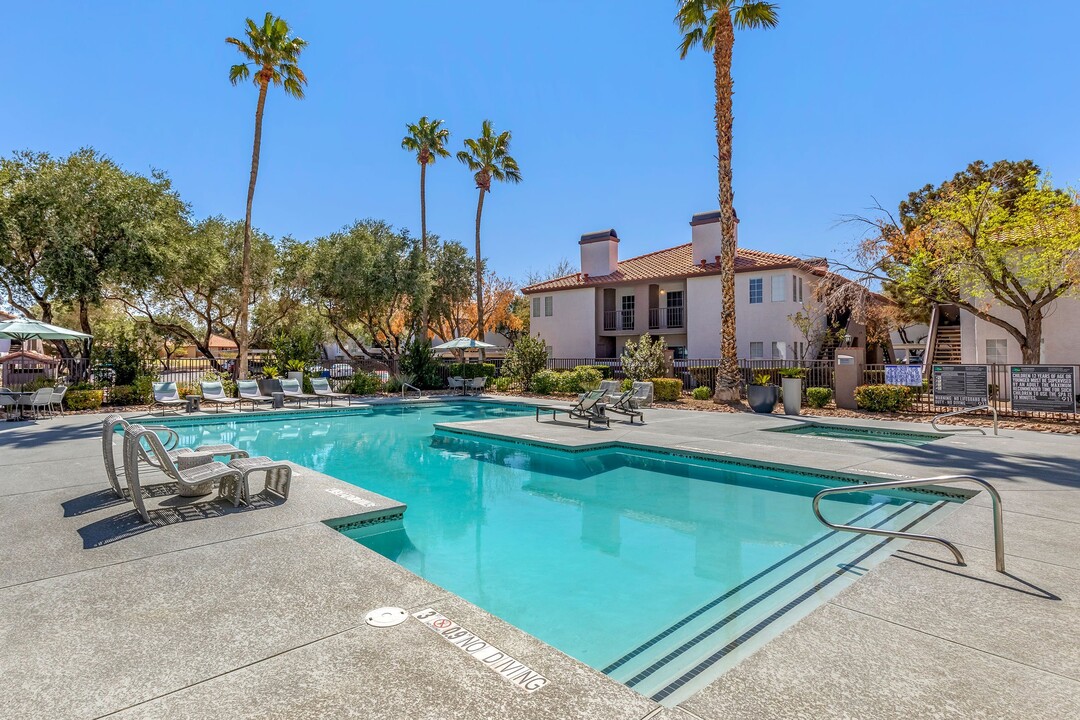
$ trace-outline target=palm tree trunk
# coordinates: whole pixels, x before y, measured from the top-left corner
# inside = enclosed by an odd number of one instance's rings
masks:
[[[422,257],[422,269],[426,277],[428,269],[428,249],[426,229],[426,163],[421,163],[420,184],[421,217],[422,235],[421,239]],[[425,282],[422,286],[424,288],[421,304],[421,321],[420,325],[421,339],[427,339],[429,318],[428,313],[428,304],[430,296],[430,291]]]
[[[721,234],[721,272],[722,294],[721,317],[721,356],[714,395],[715,402],[737,402],[740,397],[741,376],[738,365],[736,337],[735,256],[737,249],[736,243],[732,180],[732,137],[733,115],[732,103],[733,83],[731,71],[734,36],[734,30],[729,12],[724,8],[720,12],[714,46],[715,84],[716,102],[715,109]]]
[[[476,287],[477,311],[477,339],[484,342],[484,317],[483,288],[481,244],[480,237],[481,221],[485,190],[481,186],[476,214],[475,237]],[[480,349],[480,362],[484,362],[484,350]]]
[[[263,80],[260,84],[255,121],[255,127],[249,186],[247,196],[242,257],[240,306],[237,331],[238,341],[238,378],[247,379],[249,340],[249,307],[251,300],[251,272],[250,259],[251,249],[252,207],[257,178],[261,145],[261,135],[265,101],[269,82]]]

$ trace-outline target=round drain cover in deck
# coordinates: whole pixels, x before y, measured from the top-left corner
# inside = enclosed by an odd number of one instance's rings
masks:
[[[368,613],[365,619],[367,624],[376,627],[390,627],[395,626],[405,621],[408,616],[405,610],[397,607],[383,607],[374,610]]]

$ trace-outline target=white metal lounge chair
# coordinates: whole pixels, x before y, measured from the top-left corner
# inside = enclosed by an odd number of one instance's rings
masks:
[[[18,403],[23,409],[23,415],[28,407],[35,417],[38,418],[42,417],[42,411],[48,412],[54,388],[40,388],[32,395],[28,397],[24,396],[19,399]]]
[[[50,412],[54,409],[61,415],[63,415],[63,400],[66,394],[67,388],[65,385],[59,385],[54,388],[50,401]]]
[[[603,415],[603,393],[598,389],[587,393],[571,407],[536,407],[536,421],[539,422],[541,413],[551,412],[553,421],[556,419],[557,413],[562,412],[568,414],[571,418],[583,419],[587,421],[587,425],[591,429],[592,422],[601,422],[610,428],[610,419]]]
[[[350,394],[337,392],[332,390],[326,378],[311,378],[311,382],[314,393],[318,396],[328,398],[332,407],[335,398],[345,398],[350,406],[354,396]]]
[[[241,400],[229,396],[225,393],[221,382],[213,381],[202,381],[200,384],[202,392],[202,401],[216,406],[218,412],[220,412],[222,406],[231,407],[236,405]]]
[[[261,393],[257,381],[251,380],[241,380],[237,382],[238,398],[240,401],[240,408],[242,411],[244,402],[250,402],[254,411],[258,403],[273,403],[273,397]]]
[[[250,503],[250,494],[249,479],[252,474],[265,472],[264,491],[280,496],[283,500],[287,500],[292,476],[292,467],[286,462],[276,461],[264,456],[231,460],[228,466],[241,472],[241,478],[236,488],[232,488],[228,482],[222,484],[219,492],[224,497],[230,497],[233,501],[235,506],[242,502],[246,504]]]
[[[301,402],[309,402],[316,399],[321,406],[322,398],[316,395],[307,394],[302,392],[300,381],[291,379],[281,379],[280,382],[285,399],[292,400],[296,402],[299,409]]]
[[[144,521],[151,522],[142,495],[139,474],[139,455],[144,454],[155,459],[166,475],[177,483],[180,495],[192,497],[208,494],[215,482],[222,485],[232,482],[236,487],[241,481],[242,477],[239,471],[202,454],[181,455],[174,461],[155,432],[139,425],[130,425],[124,433],[124,470],[131,500]]]
[[[633,394],[630,399],[630,404],[635,408],[651,406],[653,399],[653,383],[649,382],[636,382],[632,382],[632,388]]]
[[[463,395],[465,390],[465,382],[464,378],[457,376],[452,376],[448,378],[448,386],[450,390],[461,390]]]
[[[174,429],[164,426],[142,425],[143,428],[166,436],[161,441],[166,453],[175,460],[182,455],[205,455],[213,459],[214,456],[225,456],[231,459],[248,457],[248,453],[230,444],[203,445],[196,448],[176,448],[180,438]],[[114,445],[116,427],[121,426],[126,430],[132,425],[118,414],[109,414],[102,423],[102,445],[104,464],[110,484],[117,497],[124,499],[119,477],[124,469],[116,467]],[[158,467],[150,455],[141,449],[139,459],[154,467]]]
[[[168,408],[174,409],[186,405],[186,401],[180,398],[178,392],[177,387],[175,382],[162,382],[160,383],[153,383],[153,390],[154,400],[151,406],[151,411],[156,407],[161,407],[163,416]]]

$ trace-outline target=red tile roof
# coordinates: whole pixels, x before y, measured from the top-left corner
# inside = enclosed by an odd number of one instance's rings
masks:
[[[620,261],[615,272],[602,276],[585,277],[578,273],[554,279],[523,288],[522,292],[527,294],[547,291],[596,286],[606,286],[635,283],[646,281],[674,279],[718,274],[720,270],[719,264],[692,265],[692,242],[674,247]],[[824,270],[824,261],[820,259],[807,262],[796,257],[742,248],[738,248],[734,270],[738,273],[790,267],[804,267],[808,270]]]
[[[58,358],[31,351],[19,351],[0,355],[0,364],[4,364],[14,360],[23,359],[35,362],[50,364],[56,364],[60,362]]]

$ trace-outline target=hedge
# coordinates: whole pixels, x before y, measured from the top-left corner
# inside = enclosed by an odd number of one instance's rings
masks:
[[[876,384],[878,385],[861,385],[856,388],[855,395],[857,406],[862,409],[878,412],[896,412],[906,410],[913,404],[914,394],[912,388],[904,386]]]
[[[658,401],[673,402],[679,400],[682,393],[682,383],[681,379],[673,378],[653,378],[648,381],[653,383],[654,400]]]
[[[712,396],[714,390],[706,385],[699,385],[698,387],[694,388],[691,394],[695,400],[709,400]]]
[[[578,370],[585,368],[593,369],[599,372],[601,376],[601,379],[613,379],[613,371],[611,366],[603,364],[597,364],[595,365],[581,365],[575,366],[574,370]]]
[[[555,392],[559,383],[559,374],[550,370],[543,370],[532,377],[529,389],[533,392],[544,395]]]
[[[470,379],[480,377],[487,377],[489,381],[493,381],[496,376],[496,368],[494,364],[490,363],[465,363],[455,362],[450,365],[449,370],[449,375],[462,377],[465,379]]]
[[[566,394],[580,393],[597,388],[603,377],[598,370],[588,366],[578,366],[573,370],[558,373],[558,392]]]
[[[811,387],[806,389],[807,405],[812,408],[822,408],[830,402],[834,393],[830,388],[824,387]]]
[[[103,402],[103,390],[68,390],[65,395],[64,401],[70,410],[95,410],[100,408]]]

